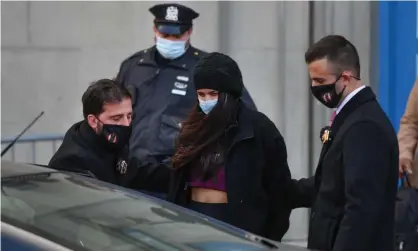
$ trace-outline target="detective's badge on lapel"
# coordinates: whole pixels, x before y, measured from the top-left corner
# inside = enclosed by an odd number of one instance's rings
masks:
[[[127,171],[128,164],[127,163],[124,159],[119,159],[117,163],[117,169],[121,174],[125,174]]]
[[[325,144],[332,140],[331,135],[331,128],[328,126],[325,127],[321,129],[321,133],[320,137],[323,144]]]

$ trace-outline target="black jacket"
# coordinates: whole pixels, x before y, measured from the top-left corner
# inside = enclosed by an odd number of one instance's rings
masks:
[[[308,248],[329,251],[394,251],[394,222],[398,172],[398,145],[395,132],[387,116],[378,103],[374,94],[370,88],[366,87],[354,96],[342,109],[333,122],[330,135],[331,140],[324,144],[320,157],[317,169],[314,177],[296,182],[293,192],[294,207],[312,207],[310,221],[308,243]]]
[[[86,121],[81,121],[73,125],[66,133],[62,144],[49,162],[49,167],[54,169],[79,172],[91,172],[97,179],[118,185],[127,186],[132,178],[135,176],[136,168],[133,168],[128,162],[128,146],[119,152],[115,152],[104,146],[103,145],[98,136],[88,124]]]
[[[290,173],[287,163],[287,155],[285,143],[282,136],[273,123],[263,114],[242,105],[238,112],[237,125],[230,127],[226,133],[227,143],[230,141],[226,156],[225,169],[226,189],[228,200],[227,223],[256,234],[280,241],[288,229],[290,212],[284,201],[284,186],[290,179]],[[185,166],[173,172],[171,179],[168,200],[183,206],[187,206],[190,196],[187,181],[188,172],[190,167]]]
[[[154,183],[166,184],[164,171],[157,175],[152,168],[166,162],[169,166],[169,159],[174,153],[175,141],[180,129],[182,120],[185,120],[188,114],[196,103],[197,97],[195,89],[191,81],[194,67],[198,60],[207,53],[190,46],[185,54],[180,58],[172,61],[162,60],[157,51],[155,46],[152,47],[136,53],[122,62],[117,78],[122,84],[132,91],[134,95],[133,105],[134,111],[132,136],[130,143],[130,150],[132,161],[136,161],[138,167],[150,167],[147,173],[152,176],[160,176],[158,177],[149,177],[145,180],[154,180]],[[252,106],[256,107],[245,89],[244,97]]]

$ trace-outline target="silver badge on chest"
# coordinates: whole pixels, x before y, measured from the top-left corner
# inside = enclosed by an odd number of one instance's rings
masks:
[[[118,170],[120,174],[126,174],[128,165],[126,161],[123,159],[119,159],[117,163],[117,170]]]
[[[174,82],[174,85],[172,91],[171,90],[172,94],[174,94],[184,96],[187,94],[187,90],[189,78],[185,76],[177,76],[177,81]]]

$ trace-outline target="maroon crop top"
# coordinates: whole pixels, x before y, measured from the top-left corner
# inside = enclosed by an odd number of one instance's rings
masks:
[[[195,175],[192,174],[191,177],[189,184],[190,187],[194,187],[212,189],[226,192],[225,179],[225,167],[220,167],[216,175],[206,181],[202,181],[200,178]]]

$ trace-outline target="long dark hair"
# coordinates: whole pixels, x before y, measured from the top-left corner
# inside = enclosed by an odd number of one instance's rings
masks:
[[[199,106],[198,101],[193,110],[186,120],[183,124],[179,136],[177,140],[176,151],[172,158],[173,168],[178,169],[202,156],[209,147],[213,147],[225,133],[226,129],[236,121],[236,116],[240,101],[225,93],[219,93],[218,102],[211,112],[207,115],[203,113]],[[204,173],[209,167],[212,161],[202,161]]]

